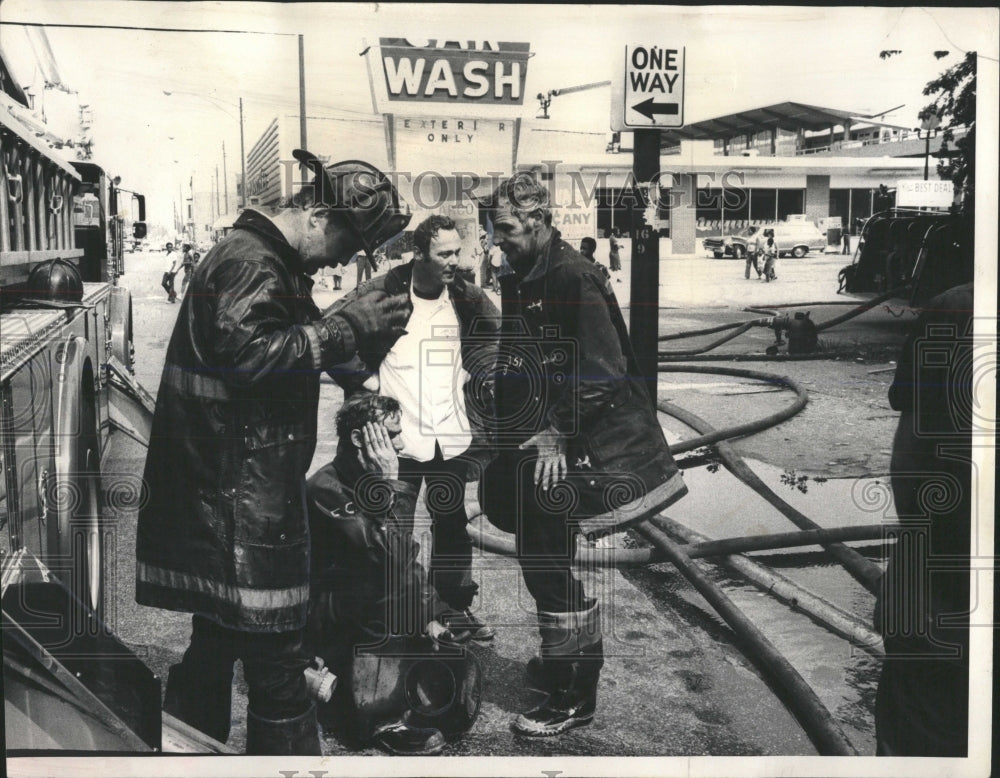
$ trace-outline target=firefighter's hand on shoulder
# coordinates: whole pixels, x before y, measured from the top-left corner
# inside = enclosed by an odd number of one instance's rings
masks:
[[[372,291],[347,302],[330,316],[338,316],[346,320],[353,330],[359,350],[370,350],[376,347],[380,341],[393,342],[406,332],[405,327],[411,312],[411,304],[407,294],[388,296],[384,291]]]
[[[534,482],[536,486],[541,484],[543,490],[547,490],[564,479],[567,473],[566,454],[566,437],[553,427],[549,426],[520,445],[518,449],[525,450],[531,447],[537,448],[537,459],[534,472]]]

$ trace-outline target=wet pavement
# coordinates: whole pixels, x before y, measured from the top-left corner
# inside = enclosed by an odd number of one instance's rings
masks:
[[[588,570],[588,591],[601,599],[605,622],[607,662],[601,680],[596,723],[550,740],[523,739],[509,731],[510,718],[541,699],[525,682],[524,665],[539,645],[530,601],[514,561],[483,552],[476,555],[473,572],[482,587],[475,607],[479,616],[497,629],[494,642],[472,648],[486,679],[481,716],[470,734],[447,748],[445,755],[595,756],[808,755],[816,751],[783,702],[742,653],[730,629],[669,564],[624,570]],[[705,566],[812,685],[860,754],[873,754],[872,702],[878,661],[707,562]],[[822,450],[803,467],[773,451],[752,467],[771,487],[825,527],[880,520],[856,495],[875,489],[889,457],[849,465],[849,479],[832,479],[819,462],[833,455]],[[190,617],[134,605],[134,510],[116,512],[114,628],[162,678],[187,646]],[[756,504],[752,493],[726,473],[702,464],[687,471],[692,493],[669,514],[712,538],[795,529],[772,510]],[[155,396],[167,342],[179,306],[168,304],[159,284],[163,254],[131,255],[123,284],[133,292],[138,380]],[[762,416],[790,399],[786,394],[724,377],[661,375],[660,393],[711,418],[720,427],[748,415]],[[756,303],[777,301],[753,290],[767,286],[742,279],[742,262],[680,257],[669,266],[676,281],[682,270],[704,291],[708,274],[729,273],[713,298],[723,310],[701,306],[701,291],[684,311],[665,309],[660,313],[680,330],[723,315],[741,318],[742,296],[753,296]],[[785,573],[868,622],[873,598],[820,554],[767,554]],[[811,276],[842,265],[839,257],[784,261],[804,263],[800,287],[790,284],[795,274],[786,270],[785,301],[836,299],[831,292],[818,297],[829,282]],[[321,440],[313,470],[334,456],[333,416],[341,401],[340,390],[325,383],[319,417]],[[116,441],[109,471],[141,474],[145,452],[129,441]],[[233,731],[228,745],[241,750],[245,741],[245,687],[239,679],[233,707]],[[674,420],[664,420],[671,440],[694,435]],[[333,736],[326,738],[324,749],[335,756],[348,753]],[[765,340],[742,342],[741,349],[762,349],[774,335],[764,330]],[[315,296],[322,307],[340,294],[319,287]],[[840,388],[847,397],[865,388],[846,384]],[[882,335],[887,346],[899,340],[896,330]],[[618,543],[633,543],[629,536],[618,536]],[[795,564],[780,564],[781,555]]]

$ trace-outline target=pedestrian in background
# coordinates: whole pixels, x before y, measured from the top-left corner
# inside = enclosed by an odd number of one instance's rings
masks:
[[[779,254],[778,245],[775,240],[773,230],[765,230],[766,239],[762,247],[764,259],[764,266],[763,273],[765,282],[776,280],[776,276],[774,268]]]
[[[315,173],[314,183],[266,213],[248,207],[235,222],[233,230],[210,251],[184,299],[171,336],[157,398],[144,477],[148,498],[139,513],[136,546],[136,601],[141,605],[193,613],[191,642],[180,663],[170,668],[163,700],[165,711],[223,743],[230,732],[233,663],[240,658],[248,688],[246,751],[250,754],[320,754],[316,712],[303,674],[314,658],[302,648],[308,603],[310,545],[306,514],[305,476],[315,450],[320,373],[351,359],[359,349],[372,349],[381,338],[399,335],[408,315],[406,298],[377,293],[361,296],[323,316],[311,298],[312,276],[325,265],[343,263],[356,251],[369,251],[402,231],[410,217],[388,178],[364,161],[341,162],[325,168],[317,157],[302,149],[292,154]]]
[[[182,247],[182,258],[181,269],[183,270],[182,283],[182,293],[185,291],[190,279],[190,275],[196,262],[194,253],[191,245],[185,243]]]
[[[174,248],[173,243],[166,243],[168,268],[164,273],[161,282],[162,286],[168,294],[168,302],[173,304],[176,300],[176,294],[174,284],[174,280],[177,272],[178,264],[178,256]]]
[[[489,259],[493,289],[497,295],[501,295],[501,277],[512,272],[512,270],[506,260],[505,254],[497,246],[493,245],[491,240]]]
[[[762,274],[759,262],[760,241],[757,227],[751,227],[751,231],[746,248],[746,257],[745,278],[749,280],[752,266],[759,280]]]
[[[361,284],[363,280],[370,280],[372,276],[372,264],[368,255],[364,252],[357,252],[354,257],[357,269],[356,288]]]
[[[850,248],[850,231],[849,227],[845,227],[842,238],[843,245],[842,250],[842,255],[847,255],[851,253]]]
[[[617,241],[620,236],[617,228],[614,227],[610,240],[609,262],[611,272],[616,273],[621,271],[621,265],[620,252],[621,244]]]
[[[602,272],[606,279],[610,279],[610,273],[607,267],[602,264],[597,262],[595,255],[597,244],[595,239],[591,237],[585,237],[581,239],[579,251],[581,255],[596,265]]]
[[[473,267],[478,267],[479,271],[479,286],[484,289],[492,286],[493,276],[490,258],[490,251],[492,243],[487,232],[484,228],[480,228],[479,233],[479,237],[474,250],[473,258]]]

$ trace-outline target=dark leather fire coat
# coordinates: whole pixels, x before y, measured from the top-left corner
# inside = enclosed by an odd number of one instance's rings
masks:
[[[351,448],[312,475],[308,481],[307,496],[310,530],[313,539],[312,562],[313,601],[310,605],[311,638],[325,645],[322,634],[344,639],[351,645],[358,643],[377,645],[389,637],[423,635],[427,623],[448,609],[430,583],[419,559],[420,546],[413,534],[417,490],[408,483],[364,474]]]
[[[586,259],[555,233],[531,268],[502,278],[503,321],[496,383],[497,437],[502,459],[488,474],[484,489],[490,520],[517,515],[516,489],[510,486],[525,476],[517,463],[528,453],[517,451],[517,445],[551,425],[567,437],[568,482],[577,490],[576,518],[602,515],[643,495],[658,496],[656,489],[672,481],[678,472],[657,419],[654,405],[638,371],[626,326],[611,286],[598,265]],[[682,488],[679,478],[666,492],[672,497]]]
[[[226,626],[247,631],[281,631],[305,625],[309,577],[309,540],[305,503],[305,475],[315,448],[320,369],[349,359],[354,351],[353,333],[344,321],[340,335],[311,323],[319,317],[299,256],[269,219],[249,210],[237,220],[234,231],[209,252],[195,270],[171,337],[159,390],[144,477],[149,497],[139,512],[137,535],[137,602],[144,605],[205,614]]]

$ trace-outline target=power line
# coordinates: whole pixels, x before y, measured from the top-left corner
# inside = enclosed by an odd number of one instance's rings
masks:
[[[260,35],[270,35],[296,37],[297,33],[287,33],[263,31],[221,29],[209,28],[204,29],[114,25],[84,24],[5,21],[0,21],[0,25],[7,25],[29,27],[80,29],[95,29],[187,33],[214,33]]]

